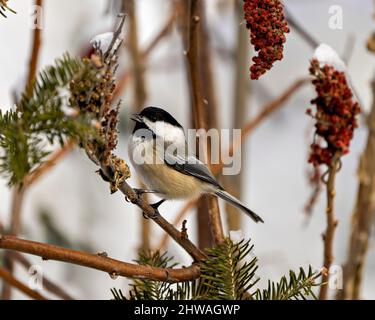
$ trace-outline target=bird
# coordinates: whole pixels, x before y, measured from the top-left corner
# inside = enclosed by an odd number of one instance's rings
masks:
[[[156,209],[166,200],[175,199],[187,199],[195,198],[203,194],[209,194],[214,195],[228,202],[245,213],[255,222],[264,222],[262,218],[250,209],[242,202],[226,191],[219,183],[209,169],[194,153],[189,150],[184,131],[184,129],[176,119],[168,112],[161,108],[151,106],[143,109],[138,114],[134,114],[131,118],[135,123],[134,129],[130,137],[128,147],[130,161],[133,167],[147,188],[145,189],[135,189],[137,193],[141,194],[146,193],[153,193],[158,195],[163,199],[152,206]]]

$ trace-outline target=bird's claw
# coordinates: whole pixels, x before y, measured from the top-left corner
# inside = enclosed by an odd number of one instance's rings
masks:
[[[143,217],[146,219],[153,219],[157,218],[160,214],[158,210],[159,206],[167,200],[163,199],[157,202],[158,203],[150,204],[150,206],[154,209],[154,213],[152,214],[151,215],[144,212],[143,213]]]

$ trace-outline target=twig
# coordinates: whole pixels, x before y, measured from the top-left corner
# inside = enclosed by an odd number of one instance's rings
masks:
[[[38,167],[28,174],[24,182],[24,187],[27,188],[34,184],[36,182],[43,176],[53,168],[57,163],[59,161],[69,153],[72,151],[76,144],[74,141],[68,141],[64,146],[53,153],[49,156],[49,158]]]
[[[145,79],[145,62],[144,56],[141,52],[139,47],[138,36],[137,17],[135,4],[135,0],[123,0],[123,5],[124,11],[128,14],[129,18],[128,44],[130,53],[132,60],[132,76],[134,84],[134,105],[135,111],[139,112],[143,108],[147,98],[147,93]],[[141,240],[140,251],[147,252],[150,248],[150,236],[151,228],[150,221],[141,217]],[[142,189],[142,182],[138,179]]]
[[[369,247],[369,241],[373,224],[375,219],[375,80],[372,84],[373,96],[373,105],[368,120],[368,130],[369,130],[366,147],[361,157],[358,172],[359,187],[351,225],[352,227],[350,238],[348,256],[344,268],[344,281],[343,279],[344,288],[336,295],[340,299],[354,299],[356,300],[361,298],[361,290],[364,274],[364,268]]]
[[[156,223],[166,232],[196,261],[200,261],[206,259],[207,255],[199,249],[188,239],[183,238],[181,234],[178,230],[159,214],[159,212],[155,209],[143,199],[124,181],[122,185],[118,189],[125,195],[128,200],[139,207],[145,215],[149,216],[154,218],[152,220]],[[101,168],[108,180],[112,180],[111,175],[112,169],[108,167],[102,166]]]
[[[201,26],[204,22],[205,17],[203,13],[202,2],[199,0],[190,0],[188,3],[188,37],[188,47],[186,51],[187,67],[191,92],[191,104],[193,115],[195,128],[209,129],[209,112],[216,112],[208,108],[205,104],[208,87],[204,85],[203,73],[206,73],[206,81],[211,71],[207,69],[203,72],[202,66],[204,63],[207,67],[208,60],[207,48],[201,48],[207,45],[208,40],[206,35],[206,39],[202,39],[199,32],[205,26]],[[210,225],[214,238],[215,243],[220,245],[224,240],[224,235],[217,198],[212,196],[203,196],[206,200],[208,210],[204,209],[204,211],[198,209],[198,223],[202,217],[202,213],[209,211]],[[203,51],[207,53],[203,56],[199,53]],[[208,163],[210,163],[210,156],[208,153]],[[210,100],[211,105],[215,102]],[[213,91],[212,83],[210,86]],[[208,234],[205,229],[205,234]]]
[[[32,95],[32,85],[36,77],[37,73],[39,59],[41,44],[41,35],[42,31],[41,28],[35,27],[33,34],[33,38],[31,54],[29,62],[28,74],[27,79],[27,87],[26,91],[28,95]],[[35,5],[39,7],[43,7],[43,0],[35,0]]]
[[[4,281],[4,285],[6,284],[5,283],[18,289],[26,295],[33,299],[38,300],[47,300],[47,298],[46,298],[37,292],[33,290],[18,280],[8,271],[4,268],[0,267],[0,276]]]
[[[15,186],[12,193],[11,211],[11,215],[10,226],[9,234],[16,235],[20,232],[21,226],[21,217],[24,195],[25,197],[25,188],[22,186]],[[4,253],[3,262],[4,268],[11,274],[13,273],[14,265],[12,260],[6,252]],[[4,283],[1,296],[1,300],[8,300],[11,298],[11,294],[12,288],[8,283]]]
[[[33,84],[35,80],[37,73],[37,68],[39,59],[41,44],[41,28],[35,27],[33,34],[33,39],[31,52],[30,56],[26,87],[26,94],[31,96],[33,91]],[[12,196],[11,218],[10,227],[10,234],[15,235],[19,233],[21,225],[21,216],[25,187],[20,185],[14,188]],[[1,298],[4,300],[9,300],[11,297],[11,288],[8,284],[4,284],[2,291]],[[4,258],[4,265],[7,270],[12,274],[13,270],[13,262],[8,257],[6,252]],[[43,0],[35,0],[35,5],[41,7],[43,4]]]
[[[182,208],[176,216],[173,222],[172,223],[173,226],[177,226],[181,224],[181,223],[184,219],[186,214],[192,209],[196,206],[197,200],[191,200]],[[158,245],[155,248],[159,250],[162,250],[167,247],[166,246],[169,239],[169,238],[168,234],[165,234]]]
[[[338,171],[338,167],[340,164],[340,160],[339,155],[336,155],[332,162],[332,166],[328,170],[328,178],[326,184],[326,190],[327,204],[326,211],[327,225],[325,233],[323,234],[324,248],[324,267],[327,271],[322,274],[322,280],[323,284],[320,289],[319,300],[327,300],[328,290],[329,271],[334,259],[333,252],[333,247],[334,233],[338,222],[335,217],[334,206],[334,201],[336,193],[335,188],[335,182],[336,174]]]
[[[65,262],[103,271],[112,276],[120,276],[143,279],[145,278],[153,280],[173,283],[174,282],[188,281],[196,279],[200,276],[199,266],[194,264],[189,267],[179,269],[165,268],[157,268],[146,265],[137,265],[124,262],[96,254],[90,254],[53,245],[26,240],[11,236],[3,236],[0,240],[0,248],[26,253],[39,256],[45,260],[52,260]]]
[[[235,61],[234,64],[235,78],[233,84],[233,90],[234,94],[233,99],[233,123],[232,128],[242,128],[245,124],[247,114],[251,108],[249,101],[249,97],[251,93],[252,85],[248,73],[243,71],[248,69],[250,44],[249,43],[249,37],[247,29],[241,25],[237,25],[237,40]],[[242,188],[245,175],[239,174],[237,175],[228,175],[223,177],[222,181],[226,190],[235,196],[241,199]],[[238,230],[241,226],[241,216],[237,208],[226,203],[227,220],[229,230]],[[243,21],[243,0],[236,0],[235,12],[237,19],[236,21]],[[241,152],[241,163],[245,163],[247,149],[243,149]]]
[[[174,6],[174,8],[166,23],[160,31],[145,49],[142,51],[141,56],[143,60],[146,60],[152,52],[166,35],[170,33],[174,24],[178,10],[178,6]],[[114,97],[118,97],[121,94],[128,83],[132,75],[132,70],[127,70],[121,75],[117,81],[116,86],[114,93]]]
[[[50,292],[63,299],[64,300],[74,300],[74,298],[67,293],[59,286],[54,283],[45,276],[43,274],[43,287]],[[13,260],[19,263],[27,270],[29,270],[32,265],[25,256],[24,256],[20,253],[16,251],[9,251],[9,254]]]

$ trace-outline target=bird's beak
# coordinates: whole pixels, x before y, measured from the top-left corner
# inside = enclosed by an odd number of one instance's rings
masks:
[[[136,122],[141,122],[139,123],[143,122],[143,121],[142,117],[138,114],[133,114],[131,118],[130,119]]]

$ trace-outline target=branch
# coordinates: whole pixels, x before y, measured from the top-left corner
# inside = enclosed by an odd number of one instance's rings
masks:
[[[154,50],[164,37],[168,35],[172,30],[179,8],[176,4],[173,9],[171,14],[163,27],[160,31],[145,49],[141,52],[141,59],[146,60],[152,52]],[[129,79],[131,78],[132,70],[126,70],[119,78],[117,81],[116,86],[114,93],[114,97],[118,97],[124,89],[128,83]]]
[[[368,120],[368,130],[369,130],[366,147],[361,157],[358,172],[359,185],[356,203],[354,210],[352,221],[352,228],[350,237],[348,257],[344,267],[344,281],[343,279],[344,288],[338,294],[338,299],[352,299],[357,300],[361,298],[360,296],[364,275],[364,269],[369,246],[372,228],[375,218],[375,79],[372,84],[373,96],[373,105]]]
[[[119,188],[119,189],[126,197],[129,201],[138,206],[146,216],[153,217],[152,220],[156,223],[166,232],[196,261],[200,261],[206,259],[207,255],[199,249],[188,239],[170,223],[160,215],[160,213],[144,200],[130,187],[125,180]],[[101,169],[103,173],[109,181],[113,180],[111,173],[115,171],[111,168],[103,165],[102,164]]]
[[[24,187],[27,188],[29,187],[36,182],[43,176],[53,168],[57,163],[59,161],[65,156],[72,151],[76,144],[74,141],[68,141],[63,147],[59,149],[49,156],[49,159],[45,161],[38,167],[31,172],[30,173],[25,179],[24,183]]]
[[[0,267],[0,276],[4,281],[4,285],[7,284],[14,287],[18,289],[26,295],[33,299],[38,300],[47,300],[47,298],[46,298],[37,292],[31,289],[27,286],[18,280],[8,271],[4,268]]]
[[[4,249],[13,250],[38,256],[45,260],[52,260],[64,262],[82,266],[106,272],[113,276],[119,276],[143,279],[146,278],[151,280],[162,281],[172,283],[176,282],[189,281],[196,279],[200,276],[200,270],[198,265],[194,264],[189,267],[179,269],[165,268],[157,268],[145,265],[140,265],[132,264],[113,259],[102,255],[94,254],[90,254],[53,245],[20,239],[12,236],[4,236],[0,238],[0,248]]]
[[[172,223],[173,226],[177,226],[181,224],[184,219],[185,215],[192,209],[196,206],[197,202],[197,200],[195,199],[190,201],[180,210],[180,211],[176,216],[173,222]],[[158,245],[155,247],[157,250],[161,250],[165,248],[169,239],[168,234],[165,234]]]
[[[336,155],[332,162],[332,166],[328,170],[328,179],[326,183],[326,189],[327,205],[326,210],[327,224],[326,231],[323,236],[324,246],[324,267],[326,271],[322,273],[322,281],[323,283],[320,289],[319,300],[327,300],[328,290],[329,271],[331,266],[334,259],[333,254],[333,247],[334,233],[338,222],[335,217],[334,208],[334,201],[336,193],[335,188],[335,183],[336,173],[338,172],[340,164],[340,160],[339,155]]]
[[[33,84],[35,80],[37,73],[37,67],[38,63],[41,44],[41,28],[35,27],[33,34],[33,40],[31,53],[29,63],[29,67],[26,86],[26,94],[30,96],[33,91]],[[15,186],[12,196],[11,219],[10,234],[18,234],[19,230],[21,226],[21,217],[22,207],[24,196],[24,192],[25,190],[23,186]],[[1,296],[3,300],[9,300],[11,297],[11,287],[4,283]],[[13,269],[13,264],[11,260],[7,256],[5,253],[4,258],[4,265],[6,268],[12,275]],[[35,0],[35,5],[39,6],[43,6],[43,0]]]
[[[74,300],[74,298],[67,293],[59,286],[54,283],[50,280],[44,275],[43,276],[43,287],[50,292],[63,299],[64,300]],[[27,270],[29,270],[32,265],[27,259],[27,258],[20,253],[16,251],[9,251],[9,254],[11,258],[15,261],[19,263]]]
[[[26,91],[29,96],[32,92],[32,84],[34,81],[36,77],[39,58],[41,45],[41,28],[35,27],[33,34],[33,40],[31,54],[29,62],[29,66],[27,80],[27,87]],[[35,0],[35,5],[41,7],[43,6],[43,0]]]
[[[210,75],[211,71],[208,67],[209,63],[208,58],[208,37],[204,30],[205,19],[201,0],[190,0],[187,6],[188,10],[188,47],[186,52],[187,64],[187,69],[189,77],[191,100],[191,104],[193,115],[195,128],[209,129],[209,119],[215,111],[212,105],[214,99],[212,95],[213,84],[208,85],[204,83],[203,75],[206,74],[206,80],[210,81]],[[220,245],[224,240],[224,235],[217,198],[212,196],[205,196],[207,200],[208,213],[215,243]],[[205,103],[206,99],[204,95],[208,95],[210,89],[211,91],[211,100],[206,107]],[[198,219],[202,216],[202,212],[198,212]],[[211,163],[209,153],[207,163]],[[203,40],[200,36],[200,32],[203,32]],[[203,65],[207,67],[203,71]],[[200,52],[206,53],[203,56]]]

